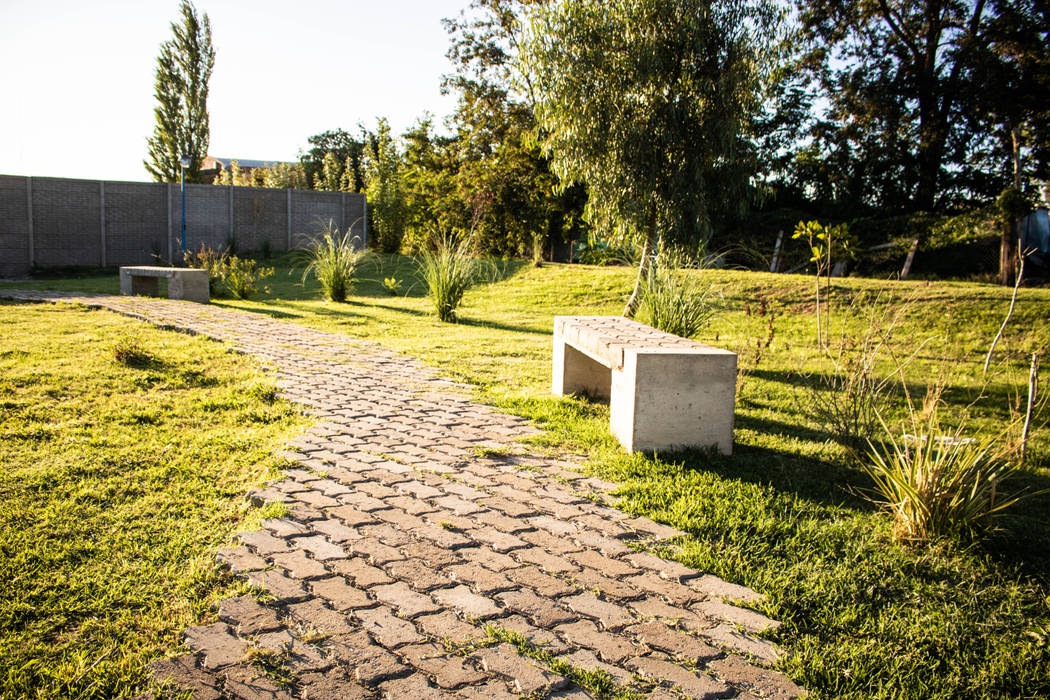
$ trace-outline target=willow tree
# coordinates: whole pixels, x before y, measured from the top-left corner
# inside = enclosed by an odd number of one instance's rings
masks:
[[[769,57],[759,46],[774,44],[770,37],[776,18],[772,5],[762,0],[557,0],[535,8],[519,59],[535,100],[542,145],[562,183],[584,182],[589,190],[586,215],[599,228],[644,241],[638,278],[624,314],[633,315],[641,283],[660,236],[683,242],[701,242],[709,236],[711,211],[741,202],[755,164],[748,131],[761,103],[762,76]]]
[[[171,24],[173,37],[161,44],[155,76],[155,95],[156,99],[154,133],[148,140],[148,156],[143,164],[157,182],[176,182],[180,176],[180,159],[183,154],[190,155],[190,164],[186,170],[186,181],[197,182],[209,146],[210,128],[207,104],[210,77],[214,66],[214,53],[210,23],[207,13],[199,17],[193,5],[187,0],[180,2],[179,19]]]

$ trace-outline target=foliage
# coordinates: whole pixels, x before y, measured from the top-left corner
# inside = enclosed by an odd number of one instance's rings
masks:
[[[241,299],[248,299],[259,291],[259,282],[273,274],[274,268],[258,266],[255,260],[238,258],[237,256],[230,256],[224,260],[223,271],[223,288],[236,298]]]
[[[644,283],[636,317],[639,321],[664,331],[687,338],[695,337],[706,325],[716,310],[717,296],[710,285],[701,277],[699,269],[694,269],[680,249],[668,245],[659,252],[650,266]]]
[[[324,230],[312,242],[305,255],[307,263],[302,275],[303,282],[312,274],[320,284],[325,298],[335,302],[344,302],[353,285],[357,269],[366,258],[367,254],[360,245],[359,238],[351,236],[350,228],[340,236],[339,232],[330,221]]]
[[[398,147],[386,119],[380,119],[377,128],[375,154],[368,159],[365,172],[366,192],[372,217],[371,230],[375,232],[374,242],[382,253],[393,253],[399,251],[404,234],[407,217],[406,199],[402,177],[403,166]]]
[[[591,230],[584,240],[577,241],[574,246],[574,260],[584,264],[603,265],[628,265],[634,262],[635,254],[628,245],[621,246],[613,244],[599,236],[595,231]]]
[[[403,290],[403,285],[401,281],[395,277],[387,277],[383,279],[382,285],[391,295],[396,296],[401,294]]]
[[[237,160],[232,160],[229,167],[223,170],[216,179],[215,184],[222,185],[275,188],[284,189],[309,189],[308,185],[309,181],[305,170],[301,164],[280,162],[265,165],[265,167],[243,170]]]
[[[1050,19],[1034,0],[1002,2],[956,2],[893,0],[882,2],[822,0],[797,0],[804,51],[799,65],[827,107],[808,119],[808,143],[801,148],[793,173],[794,181],[854,215],[866,207],[879,207],[895,212],[936,211],[977,198],[991,198],[1011,177],[1013,127],[1024,125],[1026,134],[1049,113],[1044,100],[1038,99],[1039,85],[1050,79],[1050,65],[1043,40]]]
[[[147,365],[152,360],[152,356],[144,346],[140,335],[128,332],[120,335],[113,345],[112,350],[113,358],[116,363],[132,367]]]
[[[217,296],[221,293],[224,270],[223,270],[227,252],[214,250],[202,242],[198,251],[185,251],[184,256],[184,261],[187,267],[207,270],[209,277],[209,291],[212,296]]]
[[[480,280],[489,267],[485,262],[473,256],[470,237],[461,237],[457,240],[452,236],[447,234],[436,237],[432,248],[425,249],[417,259],[418,273],[426,288],[438,319],[443,322],[452,323],[458,319],[458,310],[465,292]]]
[[[821,225],[818,221],[800,222],[796,227],[792,237],[796,239],[805,237],[811,253],[810,262],[815,263],[815,311],[817,340],[819,345],[826,346],[831,314],[830,283],[833,261],[838,256],[851,254],[848,241],[848,230],[846,225],[830,226]],[[821,276],[826,277],[826,288],[828,292],[824,304],[827,316],[824,322],[824,334],[821,330]]]
[[[320,171],[314,178],[314,189],[321,191],[340,191],[343,179],[343,174],[344,162],[341,162],[334,153],[330,151],[323,158]]]
[[[963,422],[953,430],[943,427],[939,414],[943,403],[937,390],[928,395],[921,409],[910,407],[905,433],[897,436],[883,423],[889,438],[881,447],[869,441],[871,463],[864,468],[872,478],[878,499],[893,516],[895,536],[907,540],[930,540],[939,537],[972,540],[988,533],[1007,509],[1019,501],[1024,494],[1003,490],[1010,480],[1022,471],[1020,463],[1001,445],[1003,434],[976,438],[966,436],[966,426]]]
[[[157,182],[174,182],[180,180],[181,170],[180,159],[183,154],[190,156],[190,163],[185,172],[186,182],[199,182],[201,166],[208,150],[210,129],[207,102],[210,76],[214,66],[214,52],[209,17],[205,14],[199,18],[190,0],[182,0],[179,8],[180,20],[171,23],[172,37],[161,44],[155,76],[155,94],[158,104],[154,111],[155,121],[153,134],[148,140],[148,155],[143,165]]]
[[[0,303],[0,484],[0,586],[0,698],[129,698],[149,690],[149,662],[179,654],[183,629],[212,621],[217,601],[247,592],[247,587],[214,562],[214,550],[227,545],[236,532],[257,527],[257,512],[242,495],[278,476],[283,461],[274,452],[306,426],[292,404],[259,394],[258,385],[273,384],[261,378],[253,360],[200,337],[163,330],[119,315],[69,306]],[[141,363],[122,364],[113,361],[114,338],[134,338],[150,359]]]
[[[373,137],[362,126],[358,139],[342,129],[326,131],[309,137],[308,142],[311,146],[310,150],[301,156],[301,163],[310,182],[316,182],[321,174],[327,154],[332,153],[336,161],[343,165],[339,180],[339,185],[336,189],[347,192],[363,192],[365,187],[364,163],[367,147]]]

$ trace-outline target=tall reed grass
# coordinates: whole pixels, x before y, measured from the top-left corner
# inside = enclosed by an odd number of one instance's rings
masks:
[[[472,250],[471,237],[467,236],[456,238],[447,234],[436,237],[432,247],[423,250],[417,260],[418,275],[425,285],[439,320],[446,322],[455,322],[465,292],[492,272],[491,264],[475,257]]]
[[[643,286],[640,300],[635,316],[637,320],[664,331],[687,338],[695,336],[708,322],[717,310],[719,298],[710,285],[705,283],[700,272],[701,266],[691,262],[681,250],[673,247],[665,247],[655,256]]]
[[[311,274],[317,279],[326,298],[335,302],[344,302],[353,285],[356,273],[362,262],[370,255],[359,244],[359,239],[351,234],[350,228],[341,235],[331,220],[305,251],[306,266],[301,279],[304,283]]]

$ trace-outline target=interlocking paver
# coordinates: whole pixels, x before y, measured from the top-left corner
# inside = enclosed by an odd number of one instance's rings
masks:
[[[247,596],[220,602],[220,624],[187,629],[187,643],[201,654],[155,663],[152,671],[203,697],[302,698],[415,697],[502,698],[525,692],[566,699],[590,697],[582,688],[561,689],[565,679],[519,654],[511,644],[483,648],[467,659],[444,650],[441,642],[476,643],[487,638],[481,619],[514,632],[581,668],[603,670],[625,683],[632,668],[653,681],[649,697],[797,697],[803,691],[781,674],[754,664],[773,662],[780,653],[776,646],[751,634],[777,625],[758,613],[728,603],[759,601],[758,592],[627,546],[684,534],[671,526],[622,513],[601,501],[618,486],[580,474],[577,457],[558,459],[527,454],[514,440],[538,432],[522,420],[471,402],[462,385],[440,379],[433,370],[375,344],[227,308],[165,300],[3,290],[0,294],[25,299],[82,302],[227,342],[239,351],[260,356],[273,369],[281,397],[299,403],[317,422],[279,455],[297,464],[281,479],[251,491],[251,503],[284,502],[287,515],[263,522],[261,531],[240,535],[242,544],[218,551],[217,558],[275,599],[265,605]],[[297,681],[287,689],[275,686],[245,659],[248,642],[271,652]],[[479,458],[478,447],[512,454]],[[707,663],[700,673],[689,663]]]

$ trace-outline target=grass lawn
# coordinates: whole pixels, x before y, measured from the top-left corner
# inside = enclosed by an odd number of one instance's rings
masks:
[[[294,407],[274,397],[273,384],[248,358],[227,352],[219,343],[156,328],[115,314],[72,307],[0,302],[0,623],[0,697],[111,698],[145,689],[145,663],[181,648],[181,629],[207,619],[213,602],[245,587],[215,566],[212,553],[260,515],[244,501],[246,491],[275,474],[280,461],[271,454],[283,440],[301,431],[306,422]],[[131,367],[114,361],[113,347],[125,337],[133,337],[152,357]]]
[[[619,314],[633,275],[628,269],[508,263],[497,280],[468,293],[460,324],[437,323],[406,258],[379,257],[346,304],[321,302],[314,282],[301,285],[287,258],[278,259],[269,292],[251,301],[215,300],[219,304],[376,341],[409,353],[479,386],[479,398],[536,420],[547,429],[535,447],[586,453],[596,473],[621,483],[620,507],[676,525],[691,534],[672,555],[692,566],[753,587],[769,596],[761,611],[785,623],[774,638],[793,653],[781,663],[784,671],[819,697],[889,698],[1050,697],[1050,495],[1037,496],[1017,508],[1005,528],[979,546],[894,544],[890,518],[862,496],[870,482],[851,453],[807,409],[813,404],[803,374],[826,364],[815,349],[811,278],[732,271],[704,272],[721,293],[725,306],[698,338],[738,352],[745,375],[738,395],[734,454],[730,459],[697,452],[655,456],[625,455],[607,434],[608,407],[581,400],[550,397],[550,335],[555,314]],[[956,420],[968,416],[969,433],[1000,432],[1019,410],[1030,352],[1050,356],[1050,289],[1022,289],[1015,314],[999,344],[988,379],[981,379],[984,354],[1009,305],[1010,290],[966,283],[892,282],[847,279],[834,281],[833,346],[841,335],[840,310],[853,300],[858,311],[904,312],[884,352],[884,370],[896,359],[911,358],[905,374],[911,394],[920,399],[927,385],[943,383],[949,412]],[[1029,445],[1029,470],[1021,485],[1034,490],[1050,486],[1050,432],[1040,421]],[[116,275],[101,274],[59,281],[40,280],[10,286],[117,292]],[[404,280],[406,295],[390,296],[379,282],[390,275]],[[845,326],[849,338],[868,325],[858,312]],[[887,418],[901,417],[899,392]]]

